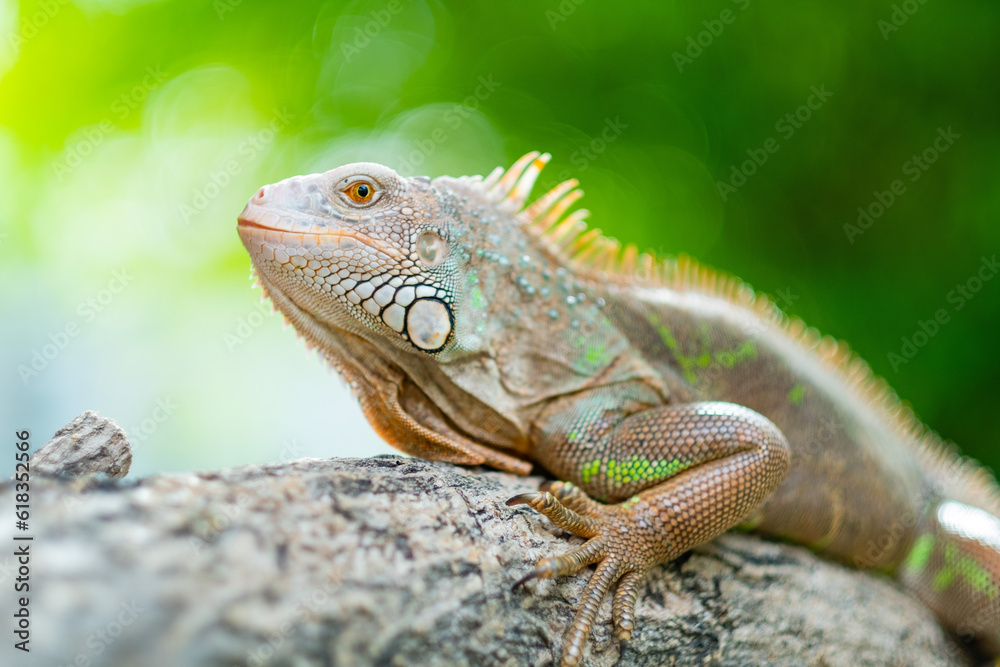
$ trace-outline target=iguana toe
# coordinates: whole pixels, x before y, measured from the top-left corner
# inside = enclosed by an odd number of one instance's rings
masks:
[[[645,579],[646,571],[631,570],[623,575],[618,582],[613,604],[613,619],[618,638],[623,641],[630,639],[635,626],[634,611],[640,587]]]
[[[581,514],[565,505],[551,493],[547,491],[537,493],[529,493],[516,496],[507,501],[507,506],[514,506],[520,504],[526,504],[547,517],[558,526],[581,537],[590,538],[599,533],[599,523],[597,519]],[[586,510],[593,511],[590,507]]]
[[[634,610],[639,589],[647,573],[660,555],[650,527],[635,519],[637,507],[643,502],[635,498],[618,505],[600,505],[570,483],[554,483],[547,491],[519,495],[509,500],[508,505],[527,504],[546,516],[557,525],[578,535],[589,538],[584,544],[561,555],[541,559],[534,570],[516,583],[515,587],[535,578],[548,578],[574,574],[589,563],[597,566],[586,587],[565,642],[561,666],[571,667],[579,663],[601,604],[616,581],[618,585],[614,598],[612,615],[618,639],[629,640],[635,625]]]
[[[590,516],[598,514],[602,505],[591,498],[577,486],[567,481],[544,482],[540,490],[549,492],[566,507],[583,514]]]

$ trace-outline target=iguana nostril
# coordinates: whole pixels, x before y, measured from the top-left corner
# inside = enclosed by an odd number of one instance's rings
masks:
[[[253,197],[252,200],[255,204],[262,204],[266,199],[266,186],[260,188]]]

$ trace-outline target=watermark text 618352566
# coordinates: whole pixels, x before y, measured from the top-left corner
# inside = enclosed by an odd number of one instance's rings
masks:
[[[15,432],[15,473],[14,477],[15,491],[15,527],[13,551],[17,564],[17,575],[14,579],[15,606],[14,623],[15,649],[30,653],[30,559],[31,536],[24,534],[29,529],[30,511],[30,470],[29,465],[30,433],[27,429]]]

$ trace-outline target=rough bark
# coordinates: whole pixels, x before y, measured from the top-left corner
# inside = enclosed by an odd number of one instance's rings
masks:
[[[33,475],[77,477],[92,473],[103,473],[114,479],[126,476],[130,468],[132,456],[131,447],[123,430],[112,420],[101,417],[93,411],[85,411],[57,432],[49,442],[33,454],[30,460],[30,467]]]
[[[511,585],[539,559],[579,542],[530,510],[504,506],[507,497],[536,488],[541,480],[398,457],[367,459],[305,459],[279,465],[249,466],[209,473],[160,475],[128,483],[97,474],[78,479],[36,477],[32,482],[31,655],[13,651],[9,637],[0,651],[0,665],[297,665],[546,665],[557,661],[585,576],[538,582],[512,592]],[[889,579],[848,569],[796,547],[731,533],[650,574],[639,601],[635,637],[623,646],[612,634],[609,602],[603,606],[586,658],[587,665],[966,665],[970,660],[924,608]],[[3,615],[12,613],[10,558],[4,571]],[[121,457],[103,457],[105,471],[119,469]],[[9,482],[0,491],[6,507],[14,503]]]

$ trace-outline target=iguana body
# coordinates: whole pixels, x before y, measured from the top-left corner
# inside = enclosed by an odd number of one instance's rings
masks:
[[[601,601],[617,581],[612,616],[620,638],[631,636],[635,599],[648,569],[741,524],[773,536],[794,540],[850,564],[894,573],[951,628],[996,652],[1000,642],[1000,500],[989,474],[947,451],[848,348],[788,318],[740,282],[683,259],[658,263],[585,227],[585,211],[566,212],[581,194],[569,180],[525,209],[526,198],[548,157],[531,152],[508,170],[481,177],[404,178],[382,165],[360,163],[263,187],[241,213],[239,230],[265,292],[293,325],[355,388],[367,417],[386,441],[416,456],[462,464],[485,464],[524,474],[537,462],[565,483],[508,502],[528,504],[588,541],[567,554],[544,559],[526,579],[571,574],[586,564],[597,564],[564,647],[563,665],[578,664]]]

